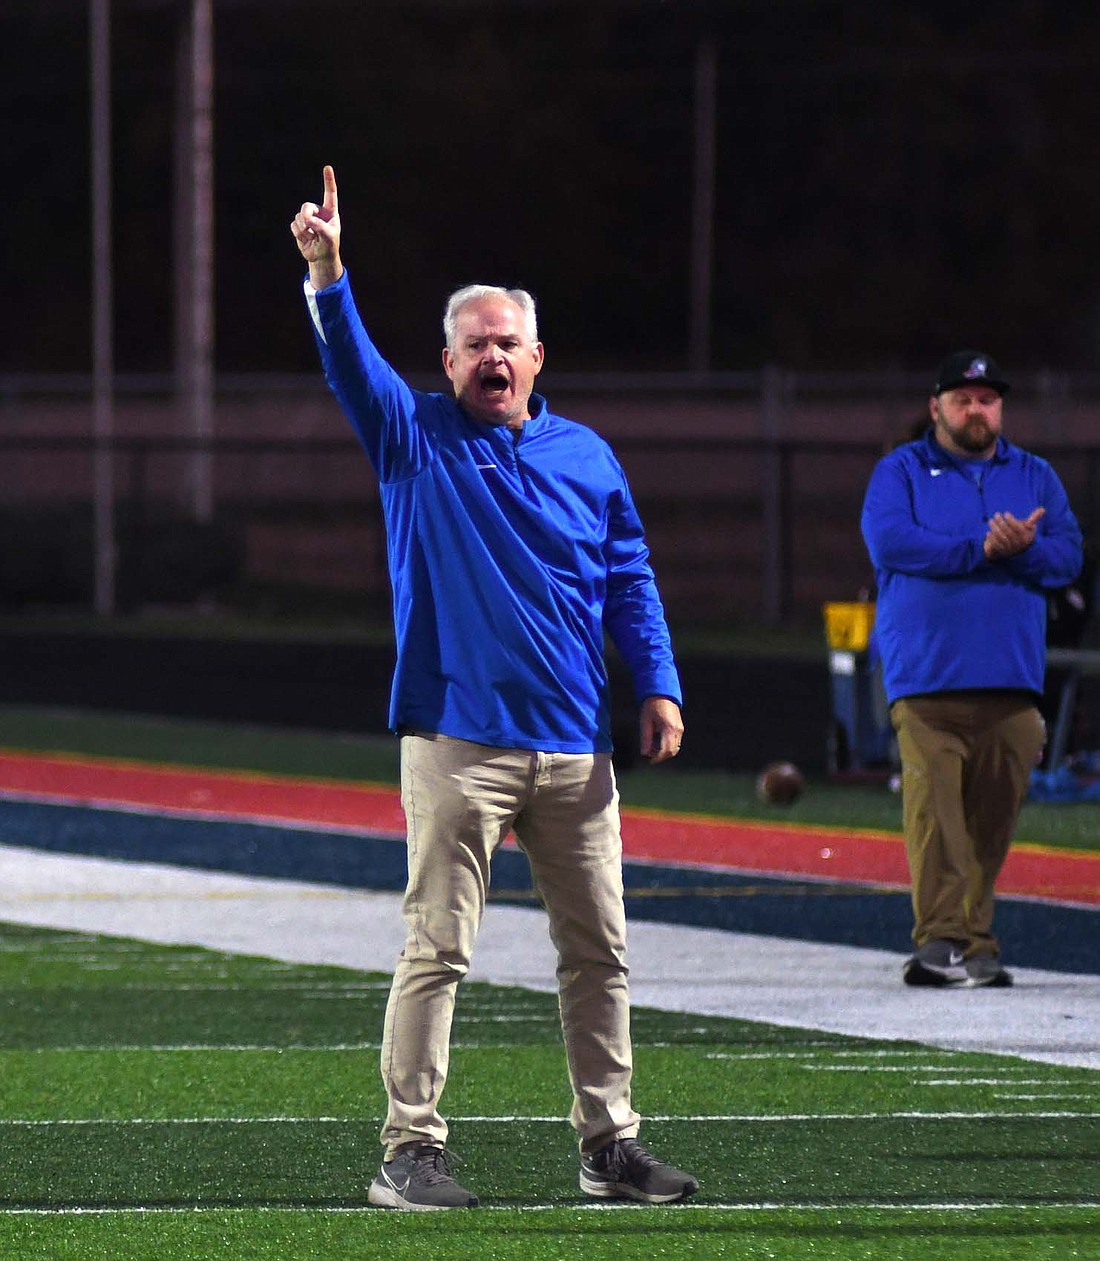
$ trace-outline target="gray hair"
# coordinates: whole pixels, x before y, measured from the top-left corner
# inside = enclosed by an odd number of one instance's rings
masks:
[[[471,284],[457,290],[448,298],[443,319],[443,328],[446,346],[453,351],[457,332],[457,319],[459,311],[465,306],[485,298],[505,299],[515,304],[523,314],[527,338],[533,345],[538,339],[535,301],[530,293],[522,289],[508,289],[498,286],[482,284]]]

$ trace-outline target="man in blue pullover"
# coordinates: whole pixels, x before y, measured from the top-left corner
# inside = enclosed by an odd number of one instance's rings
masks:
[[[637,1140],[640,1118],[631,1105],[632,1069],[618,798],[611,761],[610,710],[603,637],[608,633],[631,670],[640,706],[640,752],[656,763],[678,755],[683,729],[679,679],[641,525],[623,472],[607,444],[583,426],[554,415],[532,387],[543,363],[532,298],[526,292],[474,284],[451,296],[444,318],[443,366],[453,394],[415,392],[379,355],[361,322],[340,257],[340,222],[334,170],[325,167],[323,204],[304,202],[291,227],[309,270],[305,293],[326,377],[378,474],[386,526],[397,645],[389,724],[401,737],[402,800],[407,822],[406,942],[396,967],[384,1024],[381,1067],[388,1098],[383,1163],[367,1194],[371,1204],[415,1211],[477,1206],[477,1198],[454,1179],[445,1147],[449,1128],[440,1113],[457,985],[466,974],[486,901],[492,855],[511,830],[527,854],[557,952],[560,1010],[580,1151],[580,1188],[591,1196],[658,1203],[682,1200],[698,1188],[695,1178],[655,1158]]]
[[[908,985],[1011,986],[993,930],[994,885],[1008,852],[1032,771],[1041,756],[1046,731],[1038,706],[1044,686],[1047,593],[1074,580],[1082,564],[1082,537],[1060,480],[1047,462],[1002,438],[1002,403],[1008,387],[992,358],[966,349],[944,359],[929,403],[930,427],[923,437],[897,448],[880,461],[868,483],[861,527],[876,573],[878,591],[875,631],[902,767],[903,823],[911,881],[915,952],[903,968]]]

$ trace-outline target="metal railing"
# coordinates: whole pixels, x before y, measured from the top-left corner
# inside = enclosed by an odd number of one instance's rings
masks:
[[[96,562],[92,520],[95,455],[109,449],[113,463],[118,565],[160,577],[154,584],[159,602],[170,602],[173,555],[182,575],[176,598],[185,603],[202,587],[200,552],[218,582],[274,583],[389,600],[383,529],[376,479],[354,438],[212,438],[119,436],[105,442],[88,436],[8,435],[0,435],[0,605],[47,601],[82,603],[88,593],[80,575]],[[884,449],[880,443],[756,437],[675,437],[617,438],[615,448],[631,480],[670,617],[682,624],[790,623],[817,618],[824,601],[855,598],[873,579],[858,527],[865,482]],[[1100,446],[1062,445],[1033,448],[1051,460],[1065,483],[1087,537],[1100,540]],[[212,521],[194,522],[188,469],[199,452],[211,476]],[[180,559],[191,548],[191,569]],[[157,547],[176,551],[158,559]],[[37,562],[37,581],[26,580]]]

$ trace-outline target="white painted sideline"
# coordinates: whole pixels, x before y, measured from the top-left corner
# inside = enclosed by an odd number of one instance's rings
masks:
[[[944,1048],[993,1053],[1100,1070],[1100,977],[1014,968],[1017,984],[1012,990],[910,990],[899,981],[902,956],[882,951],[634,921],[630,934],[631,990],[634,1004],[688,1013],[711,1014],[882,1039],[913,1041]],[[0,844],[0,921],[110,934],[169,944],[190,944],[296,962],[331,964],[390,972],[403,937],[397,895],[156,865],[60,855]],[[541,910],[490,905],[470,978],[548,991],[555,989],[553,955]]]

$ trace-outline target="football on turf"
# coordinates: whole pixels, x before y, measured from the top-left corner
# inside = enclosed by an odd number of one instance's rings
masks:
[[[773,762],[766,766],[760,773],[757,779],[756,788],[758,798],[769,804],[790,805],[803,794],[805,784],[803,775],[795,765],[789,762]]]

